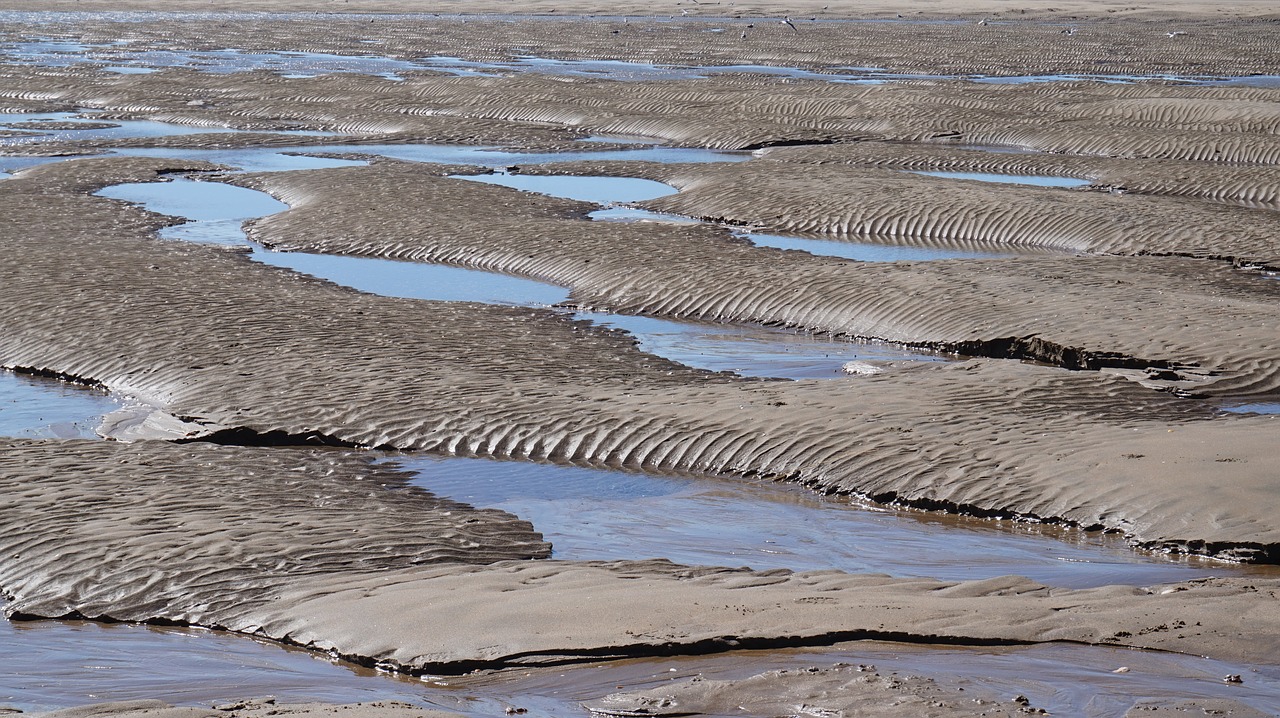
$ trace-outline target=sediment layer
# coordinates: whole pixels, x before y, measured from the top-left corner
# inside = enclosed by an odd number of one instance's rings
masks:
[[[204,165],[124,158],[66,162],[28,170],[0,183],[0,231],[9,236],[0,270],[0,364],[91,381],[144,399],[193,423],[207,424],[214,440],[261,443],[332,443],[439,451],[444,453],[784,478],[820,488],[978,514],[1017,514],[1122,530],[1146,545],[1275,563],[1280,534],[1272,507],[1269,451],[1280,428],[1266,417],[1222,416],[1207,405],[1152,391],[1119,377],[1004,361],[898,366],[875,376],[804,382],[747,380],[690,369],[638,351],[626,335],[592,328],[548,310],[392,299],[356,293],[312,278],[258,264],[224,248],[157,240],[150,232],[164,220],[123,204],[85,194],[104,181],[154,180],[156,173]],[[384,196],[372,181],[351,181],[375,207]],[[1205,477],[1213,477],[1215,511],[1204,510]],[[488,204],[496,222],[529,200],[512,205]],[[415,181],[473,185],[416,172]],[[1235,287],[1224,268],[1218,287]],[[391,220],[378,231],[395,232],[401,225]]]

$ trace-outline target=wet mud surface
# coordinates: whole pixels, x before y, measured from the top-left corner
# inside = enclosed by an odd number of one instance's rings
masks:
[[[410,676],[384,691],[357,672],[350,692],[281,670],[286,701],[191,709],[226,692],[103,688],[104,699],[167,701],[85,708],[77,716],[425,715],[422,710],[563,714],[746,714],[1021,715],[1275,714],[1277,548],[1274,397],[1280,386],[1277,196],[1279,64],[1266,24],[1175,4],[1109,14],[1096,7],[1005,13],[948,3],[936,22],[842,22],[845,7],[782,19],[748,3],[739,18],[667,18],[37,14],[0,13],[0,366],[0,481],[5,485],[0,586],[12,618],[175,624],[223,629]],[[772,331],[888,352],[810,369],[811,346],[787,368],[759,370],[765,345],[663,344],[663,328],[693,322],[758,337]],[[526,300],[394,285],[381,264],[361,283],[335,279],[325,262],[388,262],[561,286],[553,298]],[[145,195],[154,183],[210,186],[208,217]],[[963,651],[1080,651],[1031,661],[1030,678]],[[875,638],[918,644],[915,663],[842,654]],[[893,504],[914,509],[860,540],[858,511]],[[783,500],[767,487],[776,480],[839,496],[821,505]],[[34,711],[92,702],[53,691],[17,705]],[[366,449],[423,452],[397,460],[437,472],[417,477]],[[797,527],[768,540],[741,528],[773,522]],[[259,249],[217,239],[240,225]],[[1144,550],[1212,557],[1172,562],[1122,547]],[[1156,650],[1125,666],[1115,646]],[[968,514],[933,527],[924,511]],[[213,9],[271,9],[247,0]]]

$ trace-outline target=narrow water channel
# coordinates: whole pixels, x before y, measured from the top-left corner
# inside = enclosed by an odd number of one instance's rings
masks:
[[[1135,552],[1120,539],[1094,533],[878,507],[841,497],[825,497],[792,485],[734,479],[687,478],[522,462],[499,462],[472,458],[393,457],[392,461],[417,474],[415,484],[434,493],[477,506],[502,509],[531,521],[553,545],[553,558],[579,560],[665,558],[687,565],[746,566],[756,569],[826,570],[959,580],[972,580],[1015,574],[1049,585],[1076,588],[1116,584],[1149,585],[1211,576],[1270,574],[1269,569]]]

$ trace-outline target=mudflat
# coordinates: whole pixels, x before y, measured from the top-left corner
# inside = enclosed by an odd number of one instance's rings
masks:
[[[918,12],[889,4],[674,3],[668,8],[575,2],[440,4],[427,15],[417,3],[219,1],[179,17],[153,2],[0,2],[0,39],[0,110],[18,115],[0,134],[0,291],[0,366],[101,387],[133,403],[102,423],[107,442],[0,440],[0,586],[13,619],[71,618],[209,626],[305,647],[354,663],[420,676],[532,670],[565,664],[885,640],[937,645],[1010,646],[1059,642],[1205,655],[1270,671],[1279,652],[1276,576],[1065,590],[1014,576],[974,581],[678,565],[662,560],[558,561],[536,526],[510,513],[433,496],[365,448],[758,480],[762,477],[922,509],[1118,532],[1138,549],[1280,564],[1275,414],[1223,412],[1235,403],[1269,404],[1280,390],[1279,91],[1270,5],[1143,4],[938,2]],[[266,192],[288,208],[245,223],[246,237],[272,250],[455,266],[557,284],[570,298],[557,307],[389,298],[253,261],[247,248],[163,240],[157,232],[182,221],[95,194],[112,185],[166,182],[177,176]],[[586,708],[607,715],[753,714],[1020,715],[1037,709],[1024,698],[864,666],[830,665],[597,695]],[[793,382],[703,371],[642,350],[632,335],[572,318],[571,309],[808,332],[948,352],[954,362],[865,362],[847,377]],[[381,147],[427,143],[576,154],[561,164],[515,160],[497,170],[512,175],[647,178],[677,191],[633,205],[692,221],[603,222],[589,216],[599,205],[469,181],[495,167],[388,159]],[[406,718],[431,713],[401,704],[291,705],[246,702],[207,709],[141,702],[82,707],[50,717],[365,714]],[[833,242],[991,250],[1002,258],[869,263],[754,244],[760,232]],[[1135,692],[1129,714],[1273,714],[1258,696],[1149,699]],[[582,159],[590,148],[624,151],[638,142],[738,152],[733,163]],[[306,153],[364,164],[291,171],[235,171],[235,151]],[[1023,186],[917,174],[924,171],[1081,180],[1077,188]],[[168,123],[150,135],[92,135],[139,119]],[[330,62],[310,74],[287,63]]]

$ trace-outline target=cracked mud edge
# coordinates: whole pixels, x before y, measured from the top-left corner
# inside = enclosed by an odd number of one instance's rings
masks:
[[[75,611],[59,616],[49,616],[15,611],[6,616],[13,621],[90,621],[99,623],[191,628],[201,628],[264,639],[283,645],[307,650],[362,667],[410,676],[457,676],[482,671],[497,671],[516,668],[569,666],[595,662],[632,659],[704,656],[740,650],[777,650],[793,648],[817,648],[858,641],[877,641],[936,646],[993,647],[1031,646],[1046,643],[1104,646],[1114,644],[1071,641],[1045,641],[929,635],[898,631],[857,630],[837,631],[807,636],[789,636],[742,638],[733,636],[722,636],[685,643],[630,644],[583,649],[515,653],[494,659],[460,660],[409,666],[393,661],[383,661],[356,654],[348,654],[283,637],[274,637],[258,632],[235,631],[219,625],[205,625],[162,618],[152,618],[142,621],[121,621],[109,615],[89,616]],[[1139,647],[1134,650],[1164,651]]]
[[[225,428],[198,418],[179,417],[170,413],[153,403],[139,397],[119,392],[113,392],[107,384],[98,380],[40,367],[3,365],[3,369],[19,374],[55,380],[78,386],[100,390],[122,402],[121,407],[101,417],[95,432],[104,440],[127,442],[142,440],[194,440]]]

